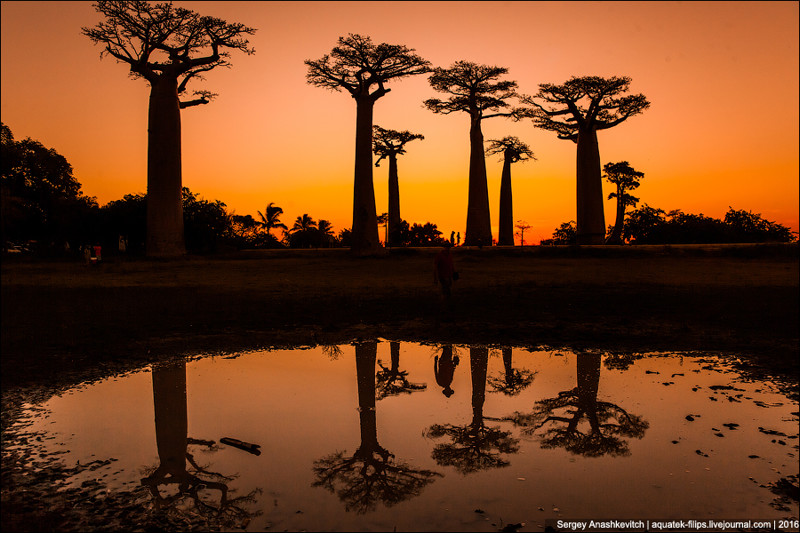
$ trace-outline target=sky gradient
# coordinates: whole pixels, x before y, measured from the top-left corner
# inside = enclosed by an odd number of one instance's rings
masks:
[[[506,67],[523,94],[535,94],[540,83],[561,84],[573,76],[631,76],[631,93],[643,93],[651,103],[650,109],[599,135],[601,164],[625,160],[646,175],[634,194],[649,206],[722,218],[729,207],[745,209],[798,230],[798,63],[798,2],[174,2],[180,6],[258,29],[250,40],[256,55],[231,54],[232,69],[215,69],[188,89],[207,89],[220,95],[211,104],[182,110],[183,184],[206,199],[223,201],[235,214],[256,216],[271,201],[285,210],[281,220],[290,227],[299,214],[330,220],[336,232],[351,225],[356,103],[349,95],[307,85],[305,60],[321,58],[347,33],[369,35],[375,43],[405,44],[436,66],[448,67],[458,59]],[[19,140],[28,136],[63,154],[71,164],[84,193],[103,205],[128,193],[146,193],[148,83],[128,78],[126,65],[104,56],[80,30],[102,20],[90,2],[2,2],[2,120]],[[412,142],[398,161],[401,216],[410,223],[435,222],[443,233],[464,232],[466,220],[469,124],[467,114],[437,115],[423,108],[422,100],[444,96],[430,88],[425,75],[390,82],[391,91],[375,103],[375,125],[423,134],[426,139]],[[530,146],[537,159],[512,166],[514,218],[532,225],[525,235],[529,245],[549,236],[560,223],[575,219],[575,145],[525,122],[492,117],[482,124],[485,140],[515,135]],[[493,235],[497,239],[501,161],[498,155],[486,158]],[[388,162],[373,170],[377,213],[387,212]],[[605,205],[606,224],[613,224],[614,202]],[[604,196],[614,190],[604,182]]]

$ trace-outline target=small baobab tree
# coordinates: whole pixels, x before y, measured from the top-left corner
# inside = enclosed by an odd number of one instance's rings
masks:
[[[376,101],[390,91],[386,83],[392,80],[429,72],[429,62],[415,54],[414,50],[402,45],[374,44],[369,37],[350,33],[347,37],[340,37],[337,44],[330,53],[317,60],[305,60],[308,67],[307,83],[335,91],[347,90],[356,101],[356,138],[352,237],[351,250],[357,253],[374,253],[379,247],[373,180],[372,157],[373,109]]]
[[[643,94],[625,95],[632,79],[628,77],[611,77],[585,76],[573,77],[562,85],[540,84],[540,90],[536,95],[523,97],[523,101],[534,106],[529,113],[537,127],[557,133],[558,138],[572,141],[577,144],[576,186],[577,214],[577,244],[603,244],[606,230],[603,209],[602,183],[597,131],[613,127],[648,108],[650,104]]]
[[[627,192],[640,186],[639,181],[644,177],[644,173],[634,170],[627,161],[622,161],[617,163],[608,163],[603,166],[604,178],[616,186],[616,191],[610,193],[608,199],[617,198],[615,226],[606,240],[606,244],[623,244],[622,235],[624,223],[624,217],[627,206],[635,207],[640,199],[633,196]]]
[[[521,220],[514,226],[519,230],[517,233],[520,237],[520,245],[523,246],[525,245],[524,234],[525,231],[532,227],[525,221]]]
[[[483,145],[484,141],[481,126],[482,120],[495,117],[508,117],[517,120],[523,116],[521,108],[511,108],[509,101],[517,98],[515,81],[498,79],[509,72],[507,68],[495,66],[481,65],[466,61],[457,61],[449,68],[435,68],[428,81],[434,90],[450,95],[447,100],[433,98],[424,101],[425,107],[435,113],[448,114],[458,111],[469,113],[470,119],[470,155],[468,200],[465,245],[491,245],[492,239],[485,158]]]
[[[399,131],[387,129],[374,125],[373,150],[375,155],[379,156],[375,163],[377,168],[383,158],[389,159],[388,198],[387,243],[388,245],[392,235],[396,231],[401,219],[400,214],[399,187],[397,165],[397,156],[405,153],[405,146],[408,142],[418,139],[423,140],[424,136],[420,134],[415,134],[408,131]]]
[[[130,66],[130,75],[134,78],[142,78],[150,84],[148,127],[147,214],[146,252],[148,256],[169,257],[185,254],[182,206],[181,135],[180,109],[208,103],[214,94],[204,90],[194,92],[195,99],[180,100],[186,92],[189,82],[218,67],[230,67],[230,50],[239,50],[249,55],[254,53],[245,36],[254,34],[255,30],[239,23],[231,23],[175,6],[170,2],[154,4],[144,1],[100,1],[94,6],[106,19],[92,28],[84,27],[81,32],[97,44],[104,45],[100,56],[109,55]]]
[[[499,140],[490,140],[486,151],[486,155],[503,154],[503,167],[501,177],[499,216],[499,226],[498,245],[514,246],[514,232],[511,177],[511,164],[530,159],[537,160],[528,145],[512,135]]]

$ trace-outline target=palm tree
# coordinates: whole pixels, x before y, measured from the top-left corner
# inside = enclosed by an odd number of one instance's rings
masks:
[[[288,229],[286,225],[280,222],[279,218],[282,213],[283,215],[283,209],[277,206],[276,207],[272,201],[267,206],[264,213],[257,211],[258,215],[261,217],[260,226],[266,230],[269,235],[272,228],[281,228],[285,231]]]
[[[317,224],[317,229],[321,241],[323,246],[326,247],[330,246],[330,244],[335,238],[332,224],[328,220],[320,219]]]
[[[293,233],[304,231],[308,231],[312,229],[317,229],[317,222],[312,219],[308,214],[303,214],[302,216],[298,216],[290,232]]]

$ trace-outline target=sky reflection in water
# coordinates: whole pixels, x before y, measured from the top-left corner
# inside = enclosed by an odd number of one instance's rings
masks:
[[[499,349],[454,345],[434,346],[382,341],[348,345],[206,357],[185,363],[169,364],[75,389],[42,405],[47,409],[27,430],[46,432],[43,445],[68,466],[93,462],[95,468],[69,479],[71,487],[97,478],[111,490],[134,489],[145,507],[215,516],[226,528],[244,526],[249,530],[496,530],[507,524],[525,523],[520,531],[542,531],[545,518],[581,518],[768,519],[798,515],[797,502],[781,507],[768,485],[797,472],[797,406],[768,383],[746,380],[716,358],[658,354],[636,356]],[[223,436],[258,446],[246,449],[219,442]]]

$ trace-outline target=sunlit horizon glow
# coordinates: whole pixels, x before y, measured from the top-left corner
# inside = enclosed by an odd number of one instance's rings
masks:
[[[280,220],[289,226],[302,214],[331,221],[336,232],[351,226],[356,104],[349,95],[307,85],[305,59],[317,59],[331,50],[339,36],[357,32],[379,42],[407,45],[436,66],[448,67],[458,59],[506,67],[522,94],[535,94],[540,83],[563,83],[574,75],[631,76],[630,93],[643,93],[651,103],[650,109],[599,135],[601,164],[625,160],[645,176],[635,194],[643,205],[722,218],[729,207],[743,209],[798,230],[798,63],[798,2],[218,2],[174,2],[182,7],[256,28],[253,56],[232,52],[232,69],[217,69],[188,89],[207,89],[220,95],[212,104],[182,110],[183,184],[205,199],[223,201],[235,214],[256,216],[271,201],[285,210]],[[127,194],[146,192],[148,84],[128,78],[126,66],[104,56],[80,31],[102,20],[90,2],[2,2],[2,119],[18,140],[30,137],[66,156],[84,193],[104,205]],[[434,222],[447,238],[453,230],[465,237],[469,126],[466,114],[435,115],[421,106],[424,99],[438,96],[422,75],[390,83],[391,92],[375,103],[374,123],[383,127],[423,134],[398,160],[401,216],[410,223]],[[514,218],[532,225],[525,235],[528,244],[550,237],[555,227],[575,218],[575,144],[533,127],[530,120],[518,122],[493,117],[482,124],[485,140],[515,135],[530,146],[537,159],[512,165]],[[497,238],[501,157],[489,156],[487,167],[493,237]],[[388,163],[373,169],[377,213],[388,211]],[[613,224],[615,203],[605,203],[606,225]],[[603,182],[606,197],[613,186]]]

